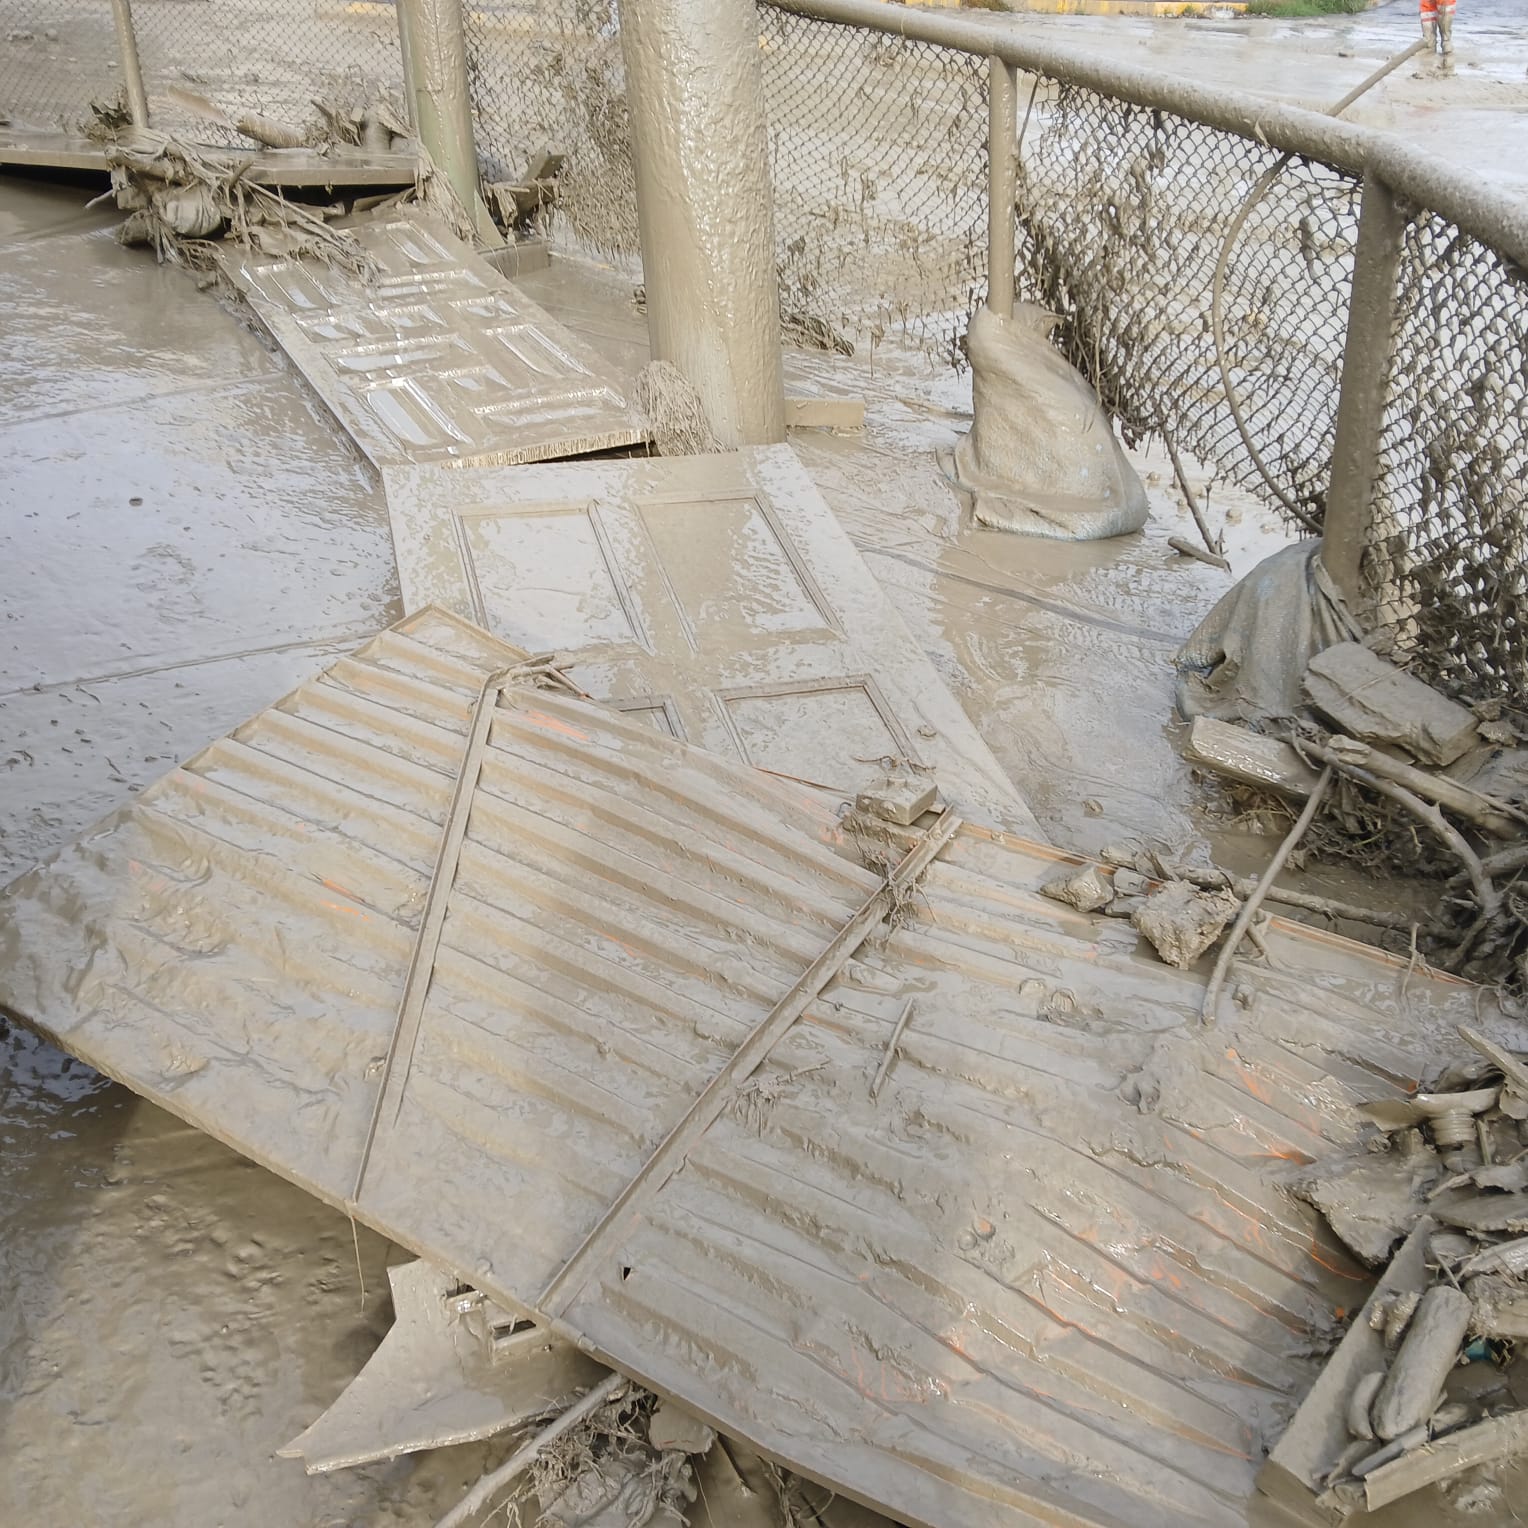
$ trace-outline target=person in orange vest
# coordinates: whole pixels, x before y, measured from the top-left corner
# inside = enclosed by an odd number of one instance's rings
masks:
[[[1452,30],[1456,0],[1420,0],[1420,19],[1423,36],[1430,48],[1437,47],[1447,61],[1453,53]]]

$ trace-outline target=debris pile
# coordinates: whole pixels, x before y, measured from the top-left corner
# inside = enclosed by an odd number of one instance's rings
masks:
[[[149,245],[161,260],[174,260],[200,270],[213,264],[212,240],[226,235],[273,257],[310,256],[369,280],[375,270],[354,238],[331,223],[347,209],[339,205],[314,207],[292,201],[278,191],[249,180],[241,166],[152,130],[141,128],[108,149],[113,199],[128,216],[116,233],[124,246]]]
[[[1223,634],[1218,646],[1198,634],[1181,655],[1180,708],[1192,718],[1186,751],[1191,761],[1221,776],[1250,804],[1309,802],[1327,771],[1331,787],[1310,817],[1297,853],[1333,860],[1348,859],[1442,882],[1442,894],[1412,934],[1390,934],[1392,948],[1415,947],[1433,964],[1505,990],[1515,1003],[1528,997],[1528,900],[1516,883],[1528,864],[1528,749],[1522,746],[1528,722],[1503,702],[1466,708],[1355,640],[1311,641],[1314,652],[1302,666],[1297,694],[1268,677],[1272,665],[1252,653],[1237,658],[1233,638]],[[1364,923],[1394,929],[1394,920],[1366,916]]]
[[[1528,1458],[1528,1366],[1518,1361],[1520,1344],[1528,1339],[1528,1063],[1470,1026],[1458,1027],[1472,1057],[1450,1065],[1424,1092],[1361,1106],[1360,1111],[1377,1129],[1364,1151],[1317,1166],[1295,1184],[1294,1191],[1323,1212],[1337,1235],[1366,1263],[1385,1268],[1378,1286],[1270,1459],[1259,1484],[1313,1522],[1342,1523],[1352,1512],[1377,1510],[1433,1484],[1476,1472],[1462,1484],[1479,1504],[1501,1499],[1487,1467]]]

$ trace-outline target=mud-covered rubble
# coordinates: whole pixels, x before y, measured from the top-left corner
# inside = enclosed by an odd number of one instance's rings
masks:
[[[1312,579],[1316,564],[1306,546],[1276,555],[1220,603],[1179,654],[1179,709],[1191,722],[1185,750],[1190,761],[1230,782],[1234,798],[1304,803],[1301,833],[1285,850],[1435,880],[1440,890],[1409,932],[1409,948],[1445,969],[1502,988],[1515,1003],[1528,995],[1528,904],[1515,883],[1528,860],[1528,716],[1505,698],[1466,707],[1361,641],[1330,589]],[[1392,910],[1382,908],[1352,919],[1380,930],[1397,928]]]
[[[1468,1050],[1426,1086],[1404,1099],[1384,1099],[1358,1108],[1373,1130],[1359,1151],[1315,1165],[1292,1184],[1292,1191],[1321,1210],[1339,1237],[1368,1265],[1382,1269],[1379,1283],[1272,1455],[1259,1484],[1311,1522],[1341,1524],[1353,1513],[1375,1511],[1439,1482],[1458,1480],[1480,1504],[1501,1499],[1491,1471],[1528,1456],[1528,1367],[1518,1357],[1528,1326],[1528,1062],[1469,1025],[1458,1028]]]

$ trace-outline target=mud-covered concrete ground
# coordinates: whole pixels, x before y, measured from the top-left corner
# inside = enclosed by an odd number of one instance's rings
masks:
[[[0,177],[0,460],[0,882],[6,879],[400,612],[385,513],[376,477],[290,371],[210,292],[111,241],[112,214],[81,210],[90,193]],[[362,1233],[363,1302],[348,1222],[21,1031],[0,1030],[0,1523],[152,1522],[165,1528],[432,1522],[503,1449],[466,1448],[314,1481],[272,1455],[340,1392],[384,1327],[384,1244]],[[964,426],[968,395],[957,380],[882,356],[873,375],[813,356],[792,359],[794,386],[866,392],[872,403],[865,437],[798,436],[798,447],[880,579],[1058,843],[1084,850],[1145,833],[1248,868],[1267,851],[1263,841],[1226,823],[1172,750],[1169,654],[1231,579],[1169,550],[1169,533],[1193,535],[1158,462],[1142,460],[1157,519],[1129,543],[1075,547],[1028,542],[966,527],[928,460]],[[1251,59],[1260,85],[1315,103],[1336,97],[1412,34],[1411,6],[1398,4],[1340,24],[1046,22],[1143,61],[1245,84]],[[1394,80],[1364,115],[1521,180],[1528,30],[1513,25],[1517,0],[1462,0],[1456,76]],[[532,279],[534,294],[631,370],[642,361],[641,323],[616,279],[563,266]],[[1267,511],[1213,491],[1239,574],[1284,535]]]

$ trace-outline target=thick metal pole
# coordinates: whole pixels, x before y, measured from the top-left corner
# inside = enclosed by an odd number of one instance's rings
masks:
[[[135,127],[149,126],[149,110],[129,0],[111,0],[113,17],[117,36],[123,80],[131,119]]]
[[[423,147],[468,214],[480,239],[502,243],[481,199],[467,64],[462,0],[398,0],[401,47],[407,70],[411,116]]]
[[[786,436],[772,198],[757,16],[752,0],[622,0],[620,21],[632,125],[640,234],[652,355],[673,364],[697,390],[712,430],[724,446],[780,441]]]
[[[989,277],[987,307],[1003,319],[1013,317],[1015,291],[1015,207],[1017,172],[1017,69],[994,54],[989,59]]]
[[[1390,188],[1374,176],[1365,176],[1323,534],[1322,562],[1355,616],[1361,616],[1367,602],[1360,567],[1364,548],[1372,543],[1375,490],[1379,473],[1379,451],[1392,350],[1398,280],[1407,220]]]

